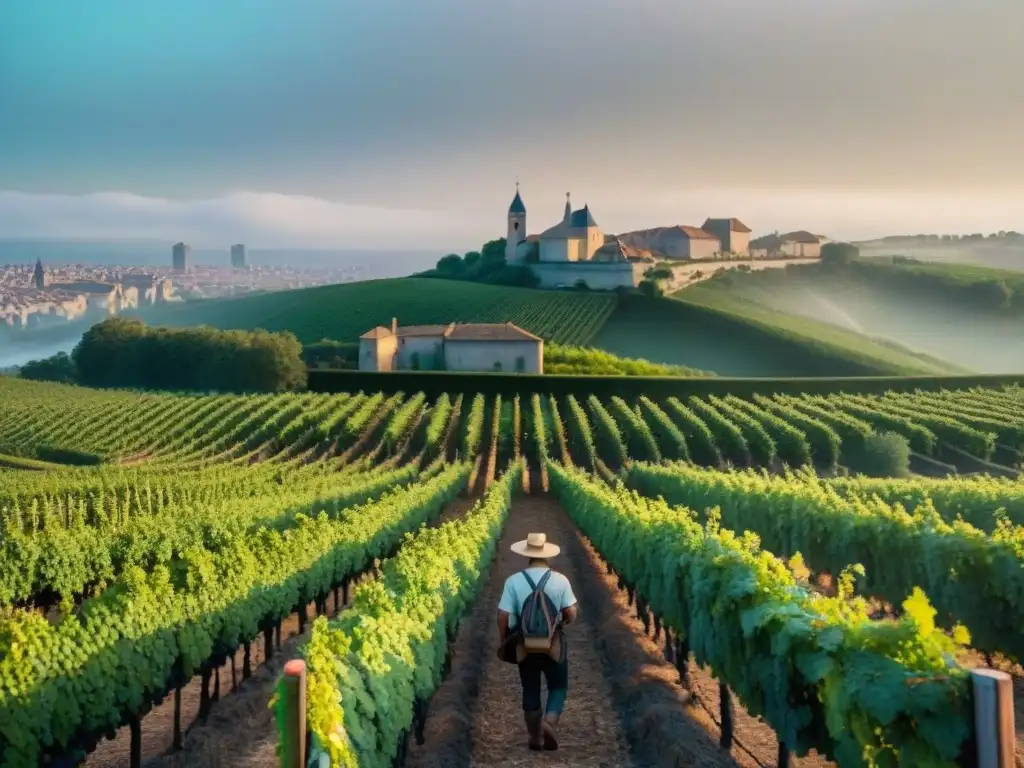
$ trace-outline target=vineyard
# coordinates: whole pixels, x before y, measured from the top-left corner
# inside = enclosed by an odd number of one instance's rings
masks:
[[[511,322],[547,340],[563,344],[586,345],[615,309],[616,299],[612,294],[555,292],[422,278],[402,278],[365,281],[233,299],[210,300],[191,304],[186,308],[170,306],[153,315],[154,324],[210,325],[218,328],[263,329],[271,331],[291,331],[305,344],[326,338],[352,342],[375,325],[390,326],[393,316],[403,325]]]
[[[613,355],[731,376],[780,377],[902,375],[947,375],[963,369],[826,323],[814,323],[782,313],[753,312],[749,307],[718,306],[711,302],[691,301],[686,291],[676,299],[602,292],[542,290],[429,278],[401,278],[365,281],[147,308],[142,314],[151,326],[210,326],[223,329],[290,331],[305,345],[327,339],[351,344],[374,325],[390,326],[393,317],[402,325],[512,322],[554,344],[586,347]],[[564,352],[551,361],[556,367],[548,372],[582,372]],[[589,373],[603,372],[614,359],[587,358]],[[656,371],[647,366],[646,375],[676,375],[680,372]]]
[[[581,602],[581,620],[568,629],[571,681],[558,752],[545,761],[556,765],[971,766],[978,741],[971,670],[981,666],[1009,672],[1021,693],[1024,652],[1024,390],[1010,387],[881,394],[547,395],[381,393],[246,395],[178,395],[83,389],[0,377],[0,762],[5,766],[275,765],[297,747],[287,698],[274,692],[283,662],[301,657],[306,665],[305,723],[311,752],[338,766],[510,765],[528,757],[515,668],[497,661],[494,613],[504,578],[520,565],[509,544],[541,529],[564,548],[553,565],[568,576]]]

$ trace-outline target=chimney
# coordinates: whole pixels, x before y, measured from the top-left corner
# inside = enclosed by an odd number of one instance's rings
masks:
[[[393,317],[391,325],[391,331],[393,335],[397,335],[398,324],[397,319]]]

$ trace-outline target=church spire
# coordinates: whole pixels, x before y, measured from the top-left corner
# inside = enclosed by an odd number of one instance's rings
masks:
[[[518,176],[516,182],[516,191],[515,196],[509,208],[509,215],[524,215],[526,212],[525,206],[520,195]]]
[[[570,225],[572,213],[570,198],[570,193],[566,191],[566,202],[564,211],[563,222],[566,226]]]

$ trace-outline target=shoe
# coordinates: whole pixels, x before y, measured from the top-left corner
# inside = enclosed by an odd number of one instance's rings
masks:
[[[545,720],[543,723],[543,749],[549,751],[554,751],[558,749],[558,743],[555,732],[554,726]]]
[[[537,710],[535,711],[524,711],[524,718],[527,726],[529,737],[529,749],[537,751],[544,749],[544,741],[542,735],[542,730],[543,710]]]

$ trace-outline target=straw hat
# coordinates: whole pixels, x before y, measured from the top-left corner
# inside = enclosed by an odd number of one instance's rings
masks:
[[[511,545],[511,551],[516,554],[531,558],[544,559],[552,558],[559,554],[560,550],[560,546],[547,542],[545,533],[529,533],[527,539],[515,543]]]

